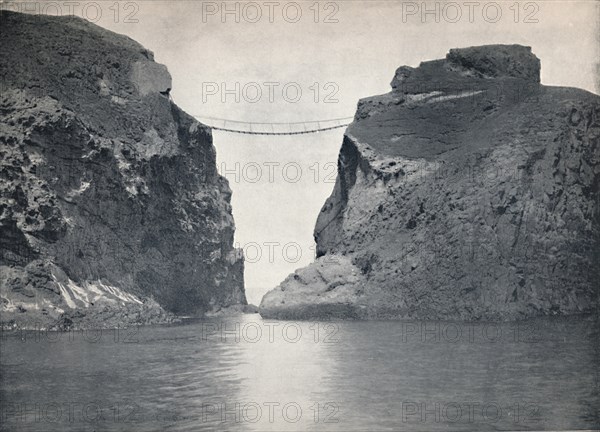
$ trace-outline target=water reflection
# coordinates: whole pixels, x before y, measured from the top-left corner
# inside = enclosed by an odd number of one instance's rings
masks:
[[[524,430],[597,428],[599,399],[596,383],[599,359],[597,321],[574,319],[546,319],[517,324],[362,322],[313,323],[271,322],[261,320],[256,314],[168,327],[150,327],[133,330],[42,334],[27,332],[2,337],[0,378],[1,430],[48,431],[148,431],[155,430],[178,431],[222,430],[242,431],[363,430]]]
[[[327,377],[326,370],[336,369],[335,360],[324,347],[335,343],[334,339],[329,338],[328,323],[286,322],[274,322],[252,319],[242,324],[242,338],[239,373],[245,378],[238,395],[241,404],[250,407],[247,421],[252,423],[252,429],[263,431],[273,430],[282,431],[308,430],[314,425],[320,425],[325,419],[325,405],[335,401],[316,398],[318,393]],[[328,404],[327,408],[332,411]]]

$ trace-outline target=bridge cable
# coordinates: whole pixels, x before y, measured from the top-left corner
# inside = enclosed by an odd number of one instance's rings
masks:
[[[235,120],[213,117],[194,115],[194,117],[212,129],[232,133],[252,135],[299,135],[316,133],[346,127],[350,124],[353,117],[337,118],[333,119],[297,122],[251,122]],[[302,126],[302,130],[293,130],[293,126]],[[215,126],[213,122],[222,122],[223,126]],[[322,126],[323,123],[327,124],[332,122],[336,123],[331,126]],[[288,129],[283,131],[276,131],[275,125],[281,129]],[[239,129],[233,125],[241,125]],[[206,124],[204,120],[210,120]],[[281,128],[283,126],[289,126],[286,128]],[[316,124],[316,128],[311,126]],[[270,126],[270,130],[265,129]]]

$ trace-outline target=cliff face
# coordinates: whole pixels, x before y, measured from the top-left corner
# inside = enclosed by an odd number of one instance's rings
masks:
[[[287,318],[325,317],[455,319],[514,319],[539,315],[589,313],[598,307],[600,248],[600,97],[579,89],[541,86],[539,76],[540,62],[526,46],[485,46],[452,50],[445,59],[422,63],[418,68],[402,67],[395,73],[391,93],[361,100],[353,123],[347,129],[339,156],[337,184],[318,217],[315,230],[318,254],[317,262],[296,272],[263,298],[260,311],[264,317]]]
[[[153,54],[132,40],[74,17],[31,16],[5,12],[1,16],[0,73],[2,84],[0,107],[1,199],[0,203],[1,251],[0,292],[2,321],[53,320],[78,309],[77,316],[132,306],[139,316],[149,307],[161,315],[161,307],[173,313],[192,314],[230,305],[246,303],[243,285],[243,259],[233,248],[234,223],[230,205],[231,192],[226,180],[218,175],[210,130],[179,109],[170,99],[171,77],[164,66],[153,62]]]

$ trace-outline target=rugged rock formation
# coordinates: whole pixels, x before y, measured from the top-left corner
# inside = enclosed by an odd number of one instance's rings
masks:
[[[164,66],[154,62],[152,53],[127,37],[118,35],[75,17],[36,16],[2,12],[0,31],[1,122],[0,127],[1,178],[0,227],[2,231],[0,247],[0,312],[3,323],[51,322],[67,315],[76,317],[121,313],[115,309],[131,309],[132,322],[162,321],[170,319],[166,311],[178,314],[195,314],[246,302],[243,285],[243,258],[233,247],[234,224],[230,204],[231,191],[226,180],[217,174],[211,131],[178,108],[168,97],[172,79]]]
[[[264,317],[287,318],[315,318],[333,316],[368,318],[473,319],[511,319],[550,314],[573,314],[597,311],[600,261],[600,97],[579,89],[541,86],[539,77],[540,63],[527,46],[482,46],[450,51],[446,59],[424,62],[418,68],[400,67],[392,82],[392,93],[360,100],[354,122],[347,129],[339,156],[337,184],[318,217],[315,233],[319,257],[317,262],[293,275],[264,297],[259,311]]]

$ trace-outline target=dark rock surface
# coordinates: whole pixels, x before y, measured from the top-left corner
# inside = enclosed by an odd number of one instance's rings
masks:
[[[268,318],[322,318],[330,316],[330,310],[344,310],[347,318],[491,319],[504,320],[544,315],[593,313],[598,310],[600,255],[600,97],[580,89],[542,86],[539,77],[540,63],[529,48],[515,45],[494,45],[451,50],[445,59],[422,63],[418,68],[400,67],[392,82],[392,93],[360,100],[354,122],[347,129],[339,156],[337,184],[318,217],[315,232],[319,259],[309,267],[296,272],[262,299],[260,314]],[[330,277],[317,282],[305,274],[320,273],[327,267],[344,267],[337,283],[325,296]]]
[[[243,282],[243,259],[233,246],[234,224],[230,204],[231,191],[226,180],[217,173],[211,130],[182,111],[168,97],[172,79],[164,66],[154,62],[152,53],[132,40],[75,17],[36,16],[2,12],[0,30],[0,116],[1,191],[0,206],[0,311],[2,323],[26,324],[33,319],[52,323],[73,312],[99,318],[133,310],[132,323],[170,321],[173,314],[193,315],[223,307],[246,304]]]

